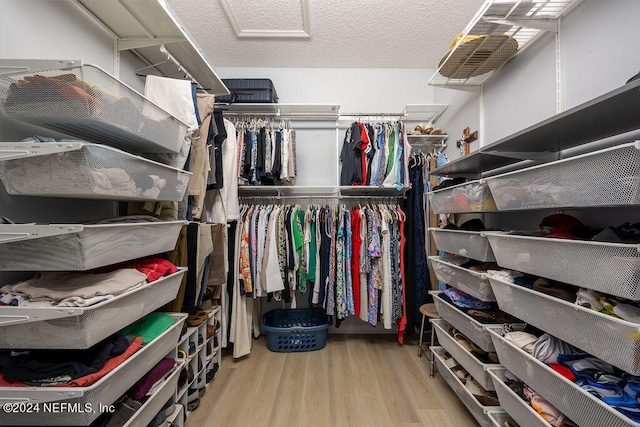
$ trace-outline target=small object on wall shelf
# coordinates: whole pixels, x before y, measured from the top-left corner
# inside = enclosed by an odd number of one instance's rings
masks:
[[[523,1],[487,0],[464,30],[453,42],[451,47],[441,60],[438,68],[429,81],[429,85],[453,87],[482,85],[491,75],[511,58],[524,50],[546,31],[557,32],[557,19],[573,7],[580,0],[541,0]]]
[[[461,154],[464,155],[470,154],[470,144],[478,139],[478,130],[471,133],[469,127],[468,127],[463,130],[463,134],[462,138],[456,141],[456,147],[461,150]]]

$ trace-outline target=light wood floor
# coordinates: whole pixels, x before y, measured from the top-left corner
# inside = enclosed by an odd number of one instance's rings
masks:
[[[222,426],[226,427],[291,426],[411,426],[462,427],[478,425],[438,373],[433,379],[429,377],[429,363],[427,357],[417,358],[417,338],[412,338],[402,346],[398,345],[393,335],[351,335],[329,334],[326,347],[318,351],[294,353],[277,353],[268,351],[266,337],[254,340],[251,354],[236,361],[229,355],[223,355],[222,366],[203,397],[199,407],[189,415],[186,427]]]

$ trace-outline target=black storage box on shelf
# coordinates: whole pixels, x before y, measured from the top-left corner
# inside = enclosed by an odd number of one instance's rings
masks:
[[[268,342],[268,349],[275,352],[301,352],[321,349],[325,347],[328,330],[332,323],[331,318],[327,316],[322,308],[310,308],[306,309],[280,309],[272,310],[264,314],[260,323],[261,328],[265,330]]]
[[[241,78],[235,78],[233,79],[222,79],[222,81],[229,90],[231,95],[216,96],[216,102],[223,103],[278,103],[278,96],[272,80],[264,78],[253,78],[249,79]]]

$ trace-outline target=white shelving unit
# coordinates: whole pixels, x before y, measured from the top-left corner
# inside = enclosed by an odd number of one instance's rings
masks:
[[[11,142],[0,144],[0,178],[8,194],[15,195],[74,198],[86,198],[112,200],[137,200],[142,201],[181,200],[187,188],[191,173],[121,151],[105,145],[80,142],[50,143]]]
[[[218,104],[228,117],[251,118],[272,118],[303,121],[335,121],[336,171],[340,171],[339,156],[342,145],[342,127],[345,122],[361,120],[365,121],[372,120],[386,121],[391,120],[435,122],[446,109],[448,105],[442,104],[407,104],[401,112],[386,113],[374,112],[342,112],[339,104],[287,104],[251,103]],[[239,193],[241,197],[275,197],[279,199],[296,198],[324,198],[329,199],[357,197],[388,198],[403,196],[410,188],[408,185],[399,190],[394,187],[352,186],[339,186],[339,176],[335,176],[335,185],[325,186],[301,186],[297,185],[275,186],[245,185],[239,187]],[[423,148],[444,149],[449,135],[407,135],[409,143],[412,147]]]
[[[535,0],[531,1],[515,0],[508,1],[496,0],[487,0],[462,32],[462,36],[441,61],[438,68],[429,80],[429,85],[446,87],[477,86],[481,85],[504,63],[499,54],[501,49],[515,50],[514,55],[520,53],[533,43],[538,37],[548,31],[556,32],[558,19],[580,0]],[[474,36],[478,37],[472,43],[469,39]]]
[[[0,60],[4,67],[0,79],[2,113],[9,117],[77,137],[84,137],[95,142],[0,143],[0,174],[8,192],[24,194],[96,200],[181,200],[191,174],[112,148],[111,144],[137,152],[177,152],[186,130],[185,124],[150,102],[117,79],[96,67],[78,61]],[[59,224],[15,224],[5,220],[0,226],[0,271],[20,272],[57,271],[83,271],[173,250],[184,221],[111,222]],[[186,269],[148,284],[89,307],[19,307],[7,306],[0,308],[0,347],[4,349],[87,349],[175,298]],[[100,415],[99,407],[112,405],[139,379],[163,358],[173,355],[186,314],[172,314],[173,325],[94,384],[86,387],[0,387],[0,402],[65,403],[82,406],[91,404],[96,411],[4,415],[3,423],[14,425],[88,425]],[[171,186],[173,191],[142,195],[127,194],[117,189],[102,192],[92,179],[102,172],[125,171],[130,178],[139,175]],[[60,84],[78,83],[77,97],[61,101],[48,98],[38,91],[18,91],[13,84],[20,81],[21,89],[28,87],[35,73],[38,79],[55,79]],[[148,399],[129,425],[146,425],[174,391],[181,366],[179,365],[157,393]],[[22,169],[27,175],[12,179],[11,174]],[[39,181],[38,165],[47,170]],[[24,198],[15,197],[15,204],[19,207]],[[59,187],[59,192],[49,189],[53,182]],[[100,181],[108,187],[109,179]]]
[[[187,414],[193,411],[188,409],[190,403],[188,400],[189,390],[196,389],[200,396],[205,392],[211,382],[215,377],[215,371],[221,366],[222,356],[220,343],[222,342],[220,323],[221,317],[221,308],[218,306],[211,311],[207,320],[198,326],[188,328],[186,333],[181,337],[177,344],[177,350],[182,350],[188,357],[183,361],[191,366],[188,367],[193,374],[193,380],[187,381],[181,389],[176,390],[175,400],[183,406]],[[207,329],[215,326],[217,324],[217,328],[213,336],[208,336]]]
[[[234,103],[230,104],[220,104],[216,106],[222,109],[226,115],[235,116],[270,117],[294,120],[327,120],[332,121],[337,120],[339,115],[340,105],[336,104],[313,104],[291,103]]]
[[[162,410],[163,406],[169,399],[173,398],[176,390],[180,374],[185,364],[183,361],[178,361],[176,365],[160,387],[153,395],[149,396],[148,400],[139,408],[123,427],[144,427],[148,425],[159,411]]]
[[[24,349],[85,349],[91,347],[112,334],[174,299],[186,270],[182,269],[171,275],[141,286],[131,291],[88,307],[12,307],[0,306],[0,326],[3,332],[0,338],[0,348],[5,349],[19,348]]]
[[[86,141],[104,144],[135,153],[178,153],[187,131],[187,125],[150,101],[132,88],[97,66],[77,60],[0,59],[0,107],[3,114],[10,118],[43,127],[52,131],[61,132]],[[48,89],[51,85],[58,89],[52,90]],[[60,92],[68,94],[61,97]]]
[[[173,314],[174,324],[154,340],[139,350],[112,371],[90,386],[84,387],[0,387],[0,403],[16,402],[17,401],[42,404],[52,402],[64,402],[84,408],[89,404],[94,408],[111,405],[133,385],[140,378],[151,369],[165,356],[172,353],[179,336],[182,324],[187,316],[183,314]],[[3,421],[11,425],[88,425],[100,415],[100,411],[95,411],[48,413],[44,410],[40,412],[3,414]]]
[[[408,143],[414,148],[421,148],[423,147],[435,149],[440,151],[444,151],[447,146],[446,142],[448,138],[448,135],[407,135]]]
[[[441,116],[449,105],[443,104],[407,104],[402,111],[403,118],[407,121],[425,121],[435,123],[440,116]]]
[[[640,178],[635,158],[637,144],[624,138],[624,133],[640,128],[640,116],[623,113],[640,102],[639,82],[633,82],[487,146],[478,152],[431,172],[436,175],[485,176],[496,185],[490,186],[499,211],[531,212],[536,210],[573,208],[588,209],[604,216],[616,212],[622,207],[631,207],[640,205],[635,194],[635,184]],[[558,239],[521,235],[503,232],[484,232],[499,266],[637,301],[640,297],[638,289],[640,265],[637,244]],[[516,316],[526,322],[634,375],[640,371],[637,361],[637,342],[629,337],[637,335],[638,325],[581,307],[565,301],[494,278],[489,278],[495,298],[501,310]],[[581,426],[636,426],[640,425],[501,337],[495,328],[486,327],[501,363],[507,370],[530,386],[560,411]],[[520,425],[545,425],[534,412],[522,407],[504,384],[504,371],[491,372],[503,407]],[[583,185],[583,179],[570,177],[584,170],[590,170],[589,161],[612,159],[606,170],[606,176],[612,176],[610,184],[604,192],[592,180]],[[553,199],[541,202],[532,191],[548,185],[544,197],[551,194]],[[559,181],[553,177],[567,177],[568,181],[561,191],[552,190]],[[517,163],[524,158],[544,163],[539,166]],[[595,130],[594,116],[608,124],[601,129]],[[509,164],[515,171],[493,172]],[[573,149],[573,157],[562,159],[567,149]],[[591,192],[583,202],[584,191]],[[606,148],[598,142],[605,139]],[[612,148],[610,140],[617,140]]]
[[[195,40],[182,23],[166,0],[121,0],[110,2],[99,0],[75,0],[92,17],[105,26],[116,38],[118,51],[131,50],[150,65],[157,64],[153,66],[159,75],[173,75],[180,72],[196,81],[202,88],[215,95],[228,95],[229,91],[215,72]]]
[[[187,221],[160,221],[154,222],[99,224],[51,224],[47,225],[9,224],[0,225],[0,237],[7,239],[0,246],[0,271],[58,271],[62,270],[83,271],[116,263],[169,251],[173,249],[181,228]]]

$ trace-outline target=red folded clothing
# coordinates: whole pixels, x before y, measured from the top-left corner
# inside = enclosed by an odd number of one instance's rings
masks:
[[[108,360],[102,368],[98,372],[82,377],[76,379],[63,386],[87,387],[95,383],[110,372],[116,368],[141,348],[143,340],[142,337],[136,337],[126,350],[121,354]]]
[[[87,387],[97,382],[103,377],[116,368],[140,349],[142,344],[142,337],[136,337],[123,353],[108,360],[98,372],[78,378],[70,382],[49,387],[49,388],[58,387]],[[15,381],[5,378],[1,372],[0,375],[0,387],[33,387],[19,381]]]
[[[178,271],[177,267],[173,263],[161,258],[145,258],[131,261],[127,261],[122,263],[100,268],[93,271],[102,273],[122,269],[135,269],[146,275],[149,283],[153,282],[160,278],[174,273]]]
[[[566,378],[572,381],[576,381],[577,377],[570,368],[567,367],[560,364],[549,364],[548,366]]]

